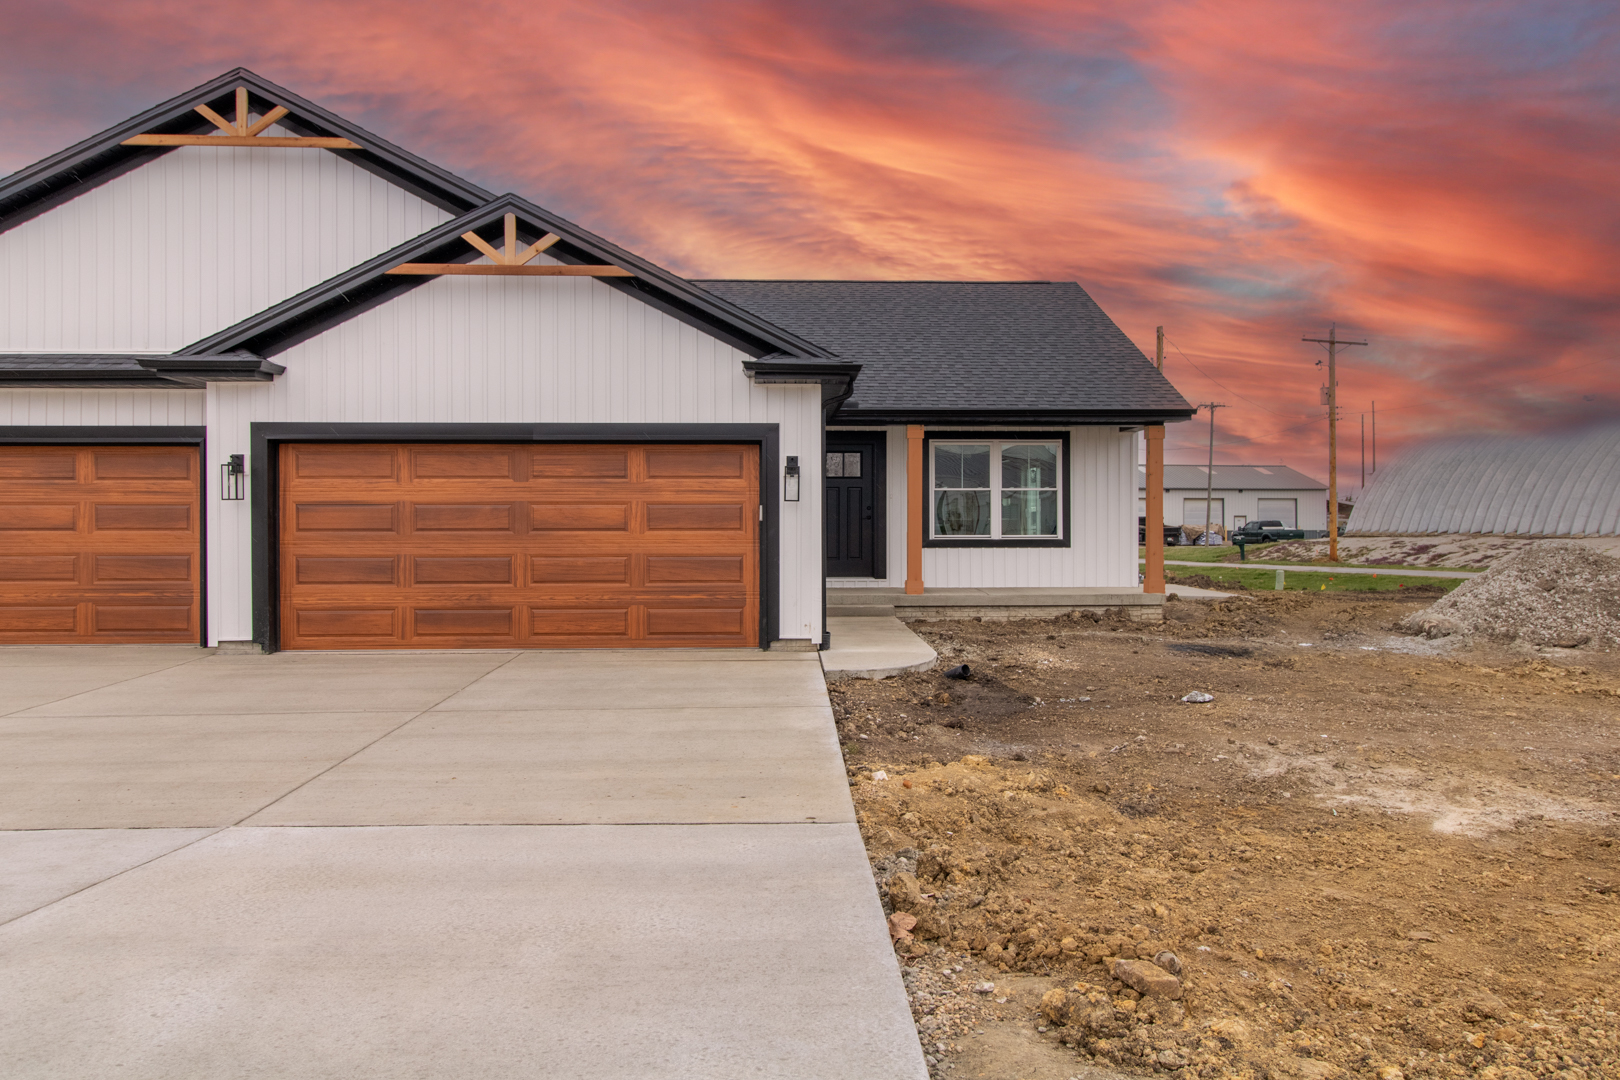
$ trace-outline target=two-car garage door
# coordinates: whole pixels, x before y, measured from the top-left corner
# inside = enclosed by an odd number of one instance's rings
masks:
[[[283,648],[377,648],[750,646],[759,641],[759,448],[745,445],[359,444],[285,444],[279,454],[280,640]]]

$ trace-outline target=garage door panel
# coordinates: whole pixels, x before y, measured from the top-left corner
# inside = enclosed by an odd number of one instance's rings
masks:
[[[743,479],[747,474],[747,464],[754,452],[751,448],[733,447],[700,448],[696,447],[672,447],[645,450],[646,476],[651,480],[690,478],[717,479]]]
[[[560,585],[613,583],[631,586],[632,557],[628,555],[612,556],[530,556],[529,583],[537,585]]]
[[[186,633],[192,629],[191,619],[195,608],[188,604],[145,604],[91,603],[90,633],[94,636],[160,636]]]
[[[417,556],[412,559],[412,579],[415,584],[514,584],[514,555],[499,556]]]
[[[322,643],[314,647],[340,647],[344,641],[363,641],[373,644],[390,642],[399,636],[401,620],[399,608],[393,607],[333,607],[295,606],[293,610],[290,630],[296,639]]]
[[[646,528],[650,531],[740,532],[745,528],[746,508],[740,501],[724,503],[646,503]]]
[[[352,446],[309,444],[282,448],[282,643],[286,648],[751,645],[758,642],[758,448],[729,445],[436,445]],[[360,458],[361,467],[346,468],[343,457]]]
[[[194,478],[193,466],[194,456],[180,456],[161,450],[129,449],[108,449],[94,452],[91,457],[91,476],[98,481],[111,481],[141,479],[189,481]]]
[[[597,643],[613,638],[612,644],[625,644],[631,641],[631,627],[632,611],[629,606],[611,607],[542,607],[528,607],[530,638],[539,643],[568,644],[580,638],[592,639]]]
[[[11,447],[6,454],[0,457],[0,481],[35,481],[47,483],[74,483],[77,478],[78,454],[73,450]]]
[[[46,503],[0,504],[0,530],[11,532],[77,532],[80,518],[80,503]]]
[[[0,642],[44,644],[147,642],[195,643],[201,635],[200,468],[195,447],[135,446],[0,447]]]
[[[341,532],[398,533],[399,509],[397,503],[342,503],[300,502],[293,505],[291,518],[297,532]]]
[[[632,506],[629,502],[591,503],[528,503],[530,530],[548,532],[629,532],[631,527]]]
[[[519,468],[514,461],[515,453],[509,450],[487,449],[418,449],[410,452],[412,477],[418,479],[509,479],[519,474]]]
[[[397,580],[397,560],[393,555],[381,556],[324,557],[318,556],[301,556],[294,559],[295,581],[300,584],[371,585],[394,585]]]
[[[414,504],[412,508],[412,528],[418,532],[496,532],[515,533],[518,510],[514,504],[502,503],[498,504]]]
[[[154,503],[98,502],[92,503],[91,518],[95,531],[157,531],[188,532],[192,529],[194,503]]]
[[[417,637],[439,637],[460,639],[475,638],[499,638],[504,641],[514,638],[515,613],[512,607],[457,607],[451,608],[413,608],[414,631]]]
[[[134,555],[94,554],[91,558],[91,584],[118,583],[155,583],[191,581],[195,562],[190,554],[156,554]]]
[[[10,605],[0,604],[0,639],[15,641],[19,635],[46,634],[72,636],[76,635],[78,605]]]
[[[571,447],[567,448],[543,448],[537,453],[531,453],[528,477],[534,480],[558,480],[627,481],[630,477],[630,449],[610,447]]]
[[[0,582],[78,582],[80,557],[74,555],[28,555],[16,556],[0,556]]]

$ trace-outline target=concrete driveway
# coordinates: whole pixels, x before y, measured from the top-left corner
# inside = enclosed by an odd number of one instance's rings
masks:
[[[0,1016],[0,1058],[14,1077],[886,1077],[927,1075],[852,812],[817,654],[739,652],[216,655],[169,648],[0,649]]]

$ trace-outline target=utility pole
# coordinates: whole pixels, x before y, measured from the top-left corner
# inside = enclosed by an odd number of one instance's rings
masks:
[[[1366,346],[1368,342],[1343,340],[1336,337],[1336,324],[1330,324],[1330,333],[1327,339],[1302,338],[1302,341],[1322,344],[1328,351],[1327,367],[1328,371],[1327,398],[1329,429],[1329,518],[1330,561],[1338,561],[1337,441],[1336,360],[1338,348],[1354,345]]]
[[[1366,415],[1364,412],[1361,416],[1361,476],[1360,487],[1364,490],[1366,481]]]
[[[1206,527],[1204,533],[1204,543],[1208,545],[1212,522],[1213,457],[1215,422],[1215,410],[1222,407],[1226,407],[1225,403],[1209,403],[1201,403],[1200,407],[1209,409],[1210,420],[1209,453],[1207,475],[1206,508]]]
[[[1375,476],[1377,469],[1376,444],[1376,400],[1371,402],[1372,410],[1372,471]]]
[[[1156,367],[1162,372],[1164,365],[1164,346],[1165,342],[1164,327],[1161,325],[1156,328],[1157,341],[1156,356]]]

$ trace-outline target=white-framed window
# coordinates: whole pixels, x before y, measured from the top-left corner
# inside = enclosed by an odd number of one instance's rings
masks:
[[[930,536],[939,540],[1057,539],[1061,537],[1062,442],[977,439],[970,437],[934,439],[931,443]]]

